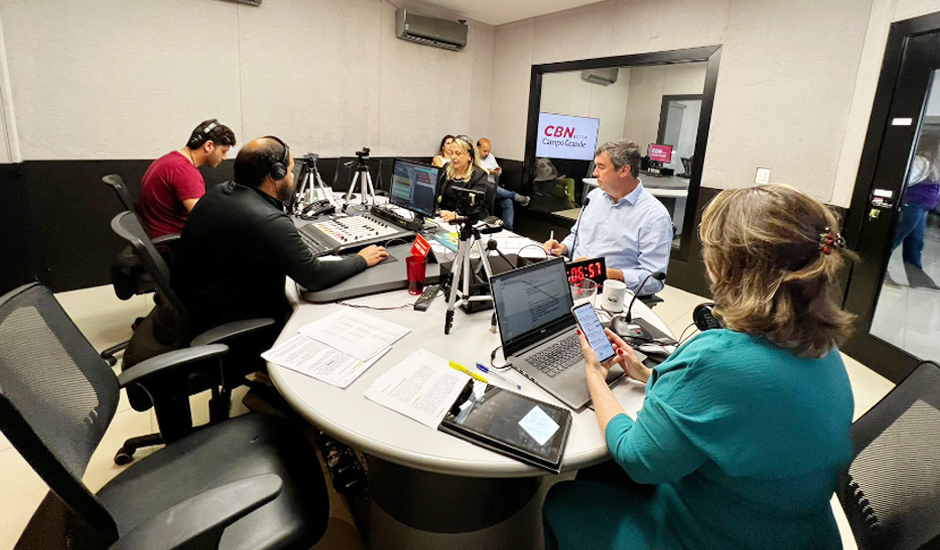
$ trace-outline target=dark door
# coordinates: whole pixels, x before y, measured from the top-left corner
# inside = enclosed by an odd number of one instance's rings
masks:
[[[845,307],[857,315],[856,334],[844,350],[891,380],[898,381],[923,359],[940,360],[940,243],[940,216],[936,210],[940,192],[940,23],[935,15],[893,25],[873,111],[852,207],[844,229],[851,247],[858,251],[861,261],[854,265],[846,292]],[[926,22],[933,22],[933,30],[923,28]]]

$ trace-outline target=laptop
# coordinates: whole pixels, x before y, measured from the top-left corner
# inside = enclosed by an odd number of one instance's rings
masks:
[[[555,258],[493,276],[491,280],[492,295],[505,357],[512,367],[573,409],[580,409],[590,401],[584,370],[584,360],[577,334],[577,323],[570,310],[573,305],[563,259]],[[610,372],[607,382],[610,386],[624,377],[624,371],[617,365]],[[641,361],[646,357],[637,352]]]

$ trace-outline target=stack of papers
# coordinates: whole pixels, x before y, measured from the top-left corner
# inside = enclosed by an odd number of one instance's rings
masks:
[[[300,334],[262,354],[263,359],[341,388],[346,388],[391,349],[391,345],[410,331],[404,327],[355,310],[344,309],[300,329]]]
[[[446,413],[471,379],[468,375],[449,367],[449,361],[422,349],[413,353],[407,358],[377,379],[365,394],[368,399],[435,429],[439,426]]]

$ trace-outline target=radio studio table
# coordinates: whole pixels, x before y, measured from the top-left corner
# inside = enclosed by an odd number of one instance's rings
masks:
[[[361,311],[412,329],[388,353],[346,389],[335,387],[294,371],[269,363],[269,375],[282,395],[300,415],[335,438],[365,453],[369,458],[370,527],[369,539],[377,542],[374,547],[403,548],[536,548],[541,538],[541,485],[548,472],[468,443],[428,427],[363,397],[374,380],[421,347],[439,356],[471,367],[477,362],[490,365],[490,352],[500,345],[499,334],[490,331],[492,310],[467,315],[458,308],[450,335],[442,332],[448,297],[440,294],[425,313],[408,308],[388,311],[368,310]],[[609,456],[593,410],[586,408],[573,414],[573,421],[563,460],[563,471],[576,470],[602,462]],[[348,306],[336,304],[312,304],[301,301],[294,283],[288,279],[287,292],[296,309],[278,339],[278,345],[297,334],[299,328]],[[632,416],[641,408],[644,397],[644,385],[625,379],[613,389],[619,401]],[[346,300],[350,303],[378,307],[391,307],[414,303],[415,297],[403,290]],[[537,399],[563,406],[558,400],[510,368],[500,374],[522,386],[521,392]],[[669,334],[669,328],[639,300],[632,311]],[[497,364],[504,364],[502,353],[497,353]]]

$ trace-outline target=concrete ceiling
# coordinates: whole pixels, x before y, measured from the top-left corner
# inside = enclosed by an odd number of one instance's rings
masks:
[[[430,4],[484,23],[496,26],[560,11],[598,2],[602,0],[459,0],[420,0],[426,4]]]

